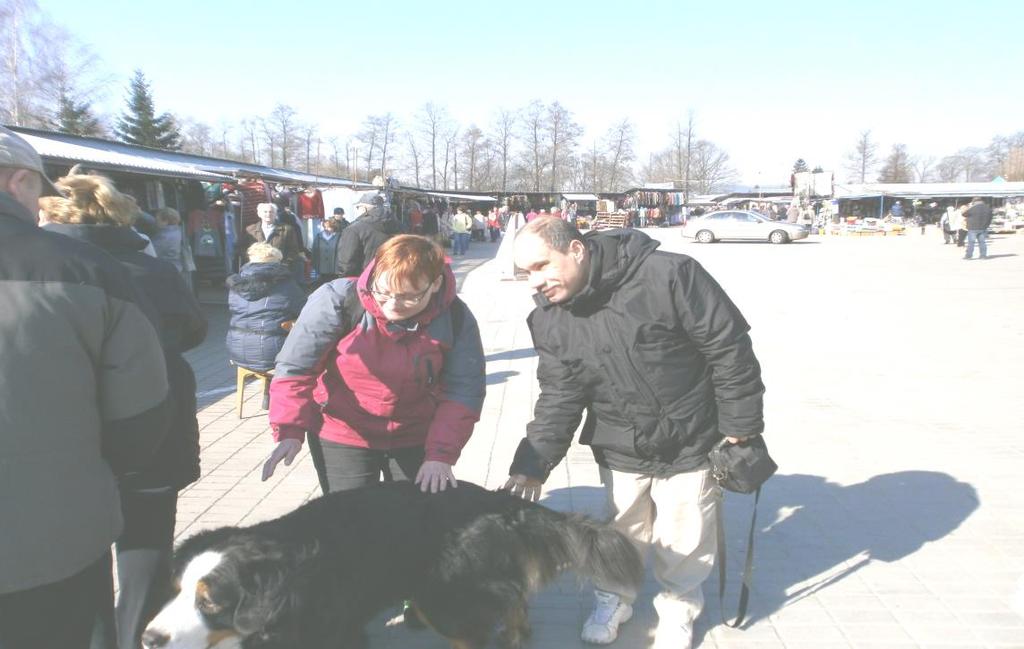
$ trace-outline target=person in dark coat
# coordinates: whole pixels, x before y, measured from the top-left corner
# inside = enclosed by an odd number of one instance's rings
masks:
[[[526,437],[517,448],[506,487],[522,497],[536,499],[546,478],[565,455],[584,413],[588,413],[579,439],[592,447],[618,528],[655,554],[654,573],[663,590],[653,601],[659,617],[655,646],[691,647],[693,624],[702,608],[701,584],[710,573],[716,548],[715,514],[721,494],[708,466],[708,452],[725,437],[737,441],[763,433],[763,383],[744,317],[716,282],[692,257],[656,251],[659,243],[640,232],[620,230],[583,236],[563,219],[539,217],[516,234],[514,264],[528,272],[537,307],[527,318],[538,355],[539,396]],[[630,618],[636,592],[614,592],[597,582],[595,611],[584,624],[582,638],[589,643],[607,644],[615,640],[619,624]]]
[[[42,161],[31,145],[15,133],[0,126],[0,291],[3,295],[0,326],[0,522],[0,643],[5,649],[74,648],[115,645],[111,547],[123,530],[122,508],[116,477],[148,467],[166,435],[173,405],[168,394],[167,370],[156,329],[141,307],[142,297],[123,265],[95,246],[37,227],[42,191],[58,193],[45,175]]]
[[[979,259],[987,259],[987,249],[986,240],[987,230],[991,224],[993,214],[991,207],[984,202],[981,197],[972,198],[972,202],[964,214],[967,233],[966,240],[967,244],[964,259],[972,259],[975,245],[979,246]]]
[[[226,282],[229,292],[230,321],[226,341],[230,359],[236,364],[249,369],[264,371],[272,369],[277,355],[284,343],[287,333],[281,324],[296,320],[306,300],[306,294],[295,281],[288,268],[282,263],[283,257],[280,250],[266,243],[258,243],[250,246],[247,252],[250,261],[241,268],[239,273],[229,277]]]
[[[393,236],[400,233],[401,229],[397,220],[391,216],[384,204],[383,196],[376,192],[365,192],[356,204],[356,209],[360,216],[342,232],[337,259],[337,276],[342,277],[358,277],[373,258],[378,247]]]
[[[316,283],[317,287],[338,277],[337,272],[337,262],[340,238],[343,227],[338,219],[334,218],[324,219],[322,231],[318,233],[312,245],[313,268],[317,273]]]
[[[266,242],[280,250],[283,256],[283,263],[291,268],[308,258],[297,226],[280,218],[277,206],[272,203],[262,203],[257,206],[257,211],[260,221],[245,228],[245,235],[240,243],[239,249],[246,249],[254,243]]]
[[[174,265],[142,253],[148,243],[130,227],[138,210],[134,201],[119,192],[108,178],[94,175],[70,175],[56,182],[68,197],[47,198],[42,204],[46,229],[90,243],[102,249],[122,263],[151,306],[164,353],[170,391],[176,405],[171,426],[152,463],[145,469],[119,477],[125,528],[116,544],[119,596],[115,613],[119,647],[139,647],[142,631],[162,605],[170,587],[170,566],[178,491],[200,478],[199,426],[196,417],[196,377],[182,353],[199,345],[206,337],[207,323],[199,304]]]

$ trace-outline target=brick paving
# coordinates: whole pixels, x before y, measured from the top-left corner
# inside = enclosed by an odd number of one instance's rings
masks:
[[[1012,603],[1024,572],[1024,491],[1018,487],[1024,463],[1024,235],[1000,236],[991,241],[989,261],[962,261],[960,249],[942,245],[940,232],[869,238],[816,237],[787,247],[745,243],[700,245],[681,239],[676,228],[647,231],[664,242],[662,248],[694,255],[716,276],[748,318],[766,382],[766,435],[781,472],[767,485],[762,501],[750,623],[740,632],[720,625],[716,578],[705,584],[706,609],[697,626],[696,646],[734,649],[874,647],[1024,647],[1024,621]],[[227,317],[224,306],[207,305],[212,328],[207,342],[189,355],[199,378],[203,478],[180,494],[178,539],[202,529],[228,524],[247,524],[284,514],[319,492],[308,453],[263,484],[258,475],[272,445],[258,387],[250,383],[243,420],[234,413],[234,378],[223,343]],[[524,282],[501,281],[497,261],[484,262],[496,249],[492,244],[473,244],[469,257],[456,262],[464,299],[479,319],[488,360],[488,393],[481,420],[456,469],[456,476],[495,488],[504,481],[512,454],[529,420],[536,395],[536,361],[524,319],[532,304]],[[533,598],[533,648],[582,648],[577,632],[590,607],[589,591],[567,575]],[[601,515],[604,507],[596,469],[587,448],[575,447],[546,484],[544,502],[555,508]],[[727,608],[735,605],[750,498],[728,496],[726,505],[731,574]],[[369,628],[372,648],[443,648],[448,644],[428,631],[412,632],[379,616]],[[657,619],[650,602],[657,586],[649,580],[632,621],[623,626],[616,647],[645,648]]]

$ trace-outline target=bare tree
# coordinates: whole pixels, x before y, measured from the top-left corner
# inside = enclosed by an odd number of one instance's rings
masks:
[[[908,183],[912,181],[913,177],[913,171],[911,158],[908,153],[905,144],[898,143],[894,144],[881,169],[879,174],[878,181],[884,183]]]
[[[576,142],[582,133],[582,129],[572,118],[572,113],[556,101],[547,107],[545,131],[551,166],[550,189],[553,192],[561,188],[560,176],[574,152]]]
[[[314,172],[319,174],[320,170],[320,140],[317,134],[317,129],[315,125],[305,125],[303,129],[305,148],[305,172],[310,173]]]
[[[496,117],[492,128],[494,134],[493,138],[494,148],[501,163],[501,181],[500,186],[502,192],[507,191],[508,186],[509,168],[511,161],[511,151],[514,139],[517,116],[515,111],[500,109]]]
[[[608,191],[617,191],[626,183],[632,180],[632,163],[635,158],[634,146],[635,138],[634,127],[627,117],[611,127],[605,137],[608,165],[608,178],[607,185]]]
[[[467,166],[468,177],[465,183],[466,188],[472,191],[477,190],[479,181],[478,166],[482,153],[488,145],[488,143],[482,131],[475,125],[471,125],[463,134],[461,138],[462,142],[463,158]]]
[[[427,143],[430,155],[431,171],[431,188],[436,190],[438,178],[438,166],[437,162],[438,145],[445,142],[445,134],[449,127],[450,118],[446,109],[442,106],[436,105],[432,102],[428,102],[421,108],[418,118],[421,133]],[[447,154],[444,165],[447,166]]]
[[[243,159],[255,164],[260,163],[259,133],[263,126],[262,121],[255,118],[245,118],[241,120],[240,125],[242,131],[241,144]],[[246,153],[246,147],[248,147],[248,153]]]
[[[583,155],[580,160],[580,166],[584,182],[579,187],[586,187],[592,192],[597,193],[603,191],[605,186],[604,182],[606,162],[600,148],[599,143],[595,140]]]
[[[48,87],[47,72],[45,66],[47,54],[45,43],[50,40],[47,36],[49,24],[44,18],[35,0],[4,0],[0,6],[0,122],[21,126],[45,126],[47,119],[44,90]]]
[[[709,193],[722,188],[727,184],[734,181],[737,175],[735,169],[731,166],[728,154],[709,141],[699,140],[692,145],[691,162],[692,179],[698,193]]]
[[[1009,181],[1017,181],[1024,180],[1024,139],[1024,130],[1009,136],[997,136],[993,138],[986,150],[986,154],[989,167],[989,173],[993,176],[1000,176]]]
[[[533,191],[540,191],[543,171],[545,167],[545,141],[544,137],[545,125],[545,109],[539,100],[533,100],[522,113],[523,139],[527,145],[526,155],[527,161],[532,171],[532,185]]]
[[[846,155],[846,168],[851,174],[851,182],[867,183],[867,178],[876,167],[878,163],[877,150],[877,143],[872,139],[870,129],[861,132],[853,150]]]
[[[933,156],[922,156],[913,157],[912,164],[916,179],[916,182],[921,183],[930,182],[932,175],[933,168],[937,159]]]
[[[302,128],[298,123],[296,110],[288,105],[280,103],[274,107],[269,116],[263,122],[263,129],[268,141],[271,154],[271,166],[276,166],[275,147],[280,151],[280,162],[282,168],[288,168],[290,163],[294,161],[294,154],[299,144],[299,134]]]
[[[413,166],[415,187],[420,187],[420,172],[421,168],[419,152],[414,134],[411,131],[406,133],[409,152],[411,156]]]
[[[181,135],[181,150],[185,152],[203,156],[212,155],[214,141],[213,132],[209,125],[188,117],[175,117],[175,121],[178,125]]]

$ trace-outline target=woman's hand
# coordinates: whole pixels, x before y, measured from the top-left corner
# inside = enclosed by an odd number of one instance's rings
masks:
[[[262,473],[262,481],[268,480],[274,473],[276,467],[283,459],[286,466],[291,465],[301,449],[302,445],[302,441],[295,439],[287,438],[281,440],[274,449],[264,465]]]
[[[440,491],[444,491],[449,485],[453,488],[457,488],[458,485],[452,472],[452,465],[443,462],[427,460],[423,462],[414,481],[420,488],[424,492],[436,493]]]

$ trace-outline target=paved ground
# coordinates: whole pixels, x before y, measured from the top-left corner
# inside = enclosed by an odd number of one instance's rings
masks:
[[[663,248],[693,255],[711,270],[748,317],[766,382],[766,434],[781,472],[768,483],[762,501],[750,625],[736,632],[719,625],[716,578],[705,584],[708,606],[698,625],[697,646],[726,648],[937,647],[1024,647],[1024,621],[1010,605],[1024,572],[1024,496],[1019,477],[1024,467],[1024,325],[1024,235],[995,238],[987,261],[959,260],[961,249],[942,245],[940,233],[880,238],[816,238],[792,245],[738,244],[695,245],[681,239],[676,229],[647,231],[664,241]],[[222,344],[226,318],[223,307],[209,306],[212,329],[208,343],[189,355],[199,376],[204,477],[181,494],[178,538],[215,525],[252,523],[284,513],[318,492],[308,455],[262,484],[258,473],[272,445],[256,388],[250,385],[244,420],[234,414],[234,381]],[[501,485],[536,398],[534,357],[524,319],[532,304],[524,282],[500,281],[496,260],[469,273],[461,293],[480,321],[488,360],[488,394],[482,419],[456,470],[458,477],[493,487]],[[535,597],[532,608],[533,648],[581,648],[577,629],[589,610],[589,594],[566,577]],[[545,503],[557,508],[600,514],[602,501],[596,470],[586,448],[575,448],[547,483]],[[383,615],[369,628],[372,648],[442,648],[448,645],[432,634],[386,625]],[[643,648],[657,619],[649,602],[655,586],[651,584],[615,647]],[[730,497],[726,500],[731,570],[741,564],[743,527],[749,514],[750,498]],[[491,244],[476,244],[470,259],[458,261],[460,276],[494,252]],[[736,577],[729,586],[734,607]]]

